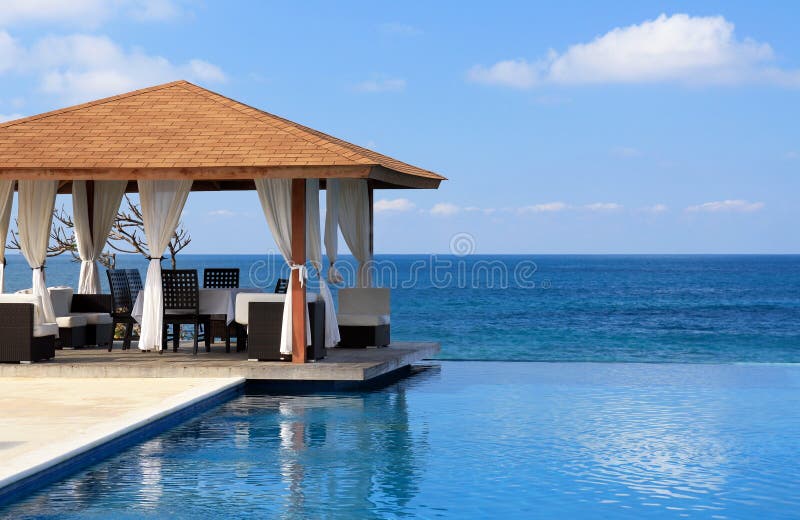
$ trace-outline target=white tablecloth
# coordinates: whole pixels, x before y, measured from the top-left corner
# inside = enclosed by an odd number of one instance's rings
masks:
[[[235,314],[235,302],[237,293],[248,292],[259,293],[263,291],[259,289],[251,288],[201,288],[199,291],[199,313],[202,315],[227,315],[227,325],[233,321]],[[140,324],[143,312],[143,295],[144,291],[140,291],[136,299],[132,313],[133,318]]]

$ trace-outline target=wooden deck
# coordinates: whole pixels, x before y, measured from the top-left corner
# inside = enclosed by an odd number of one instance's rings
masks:
[[[0,364],[0,377],[61,377],[84,378],[164,378],[187,377],[199,378],[242,377],[250,381],[311,381],[366,382],[435,355],[440,348],[438,343],[413,342],[399,342],[385,348],[351,349],[332,348],[325,359],[314,363],[296,364],[281,362],[262,362],[248,361],[246,353],[224,353],[224,347],[214,345],[210,354],[202,350],[197,356],[193,356],[188,346],[183,346],[176,354],[170,351],[162,354],[142,352],[135,348],[123,352],[117,345],[112,352],[102,349],[58,350],[55,358],[49,361],[31,364]]]

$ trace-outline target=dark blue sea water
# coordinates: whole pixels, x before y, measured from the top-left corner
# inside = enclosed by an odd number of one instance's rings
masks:
[[[568,361],[719,362],[800,362],[800,255],[767,256],[745,255],[721,256],[594,256],[566,255],[524,256],[467,256],[379,255],[376,259],[376,282],[392,288],[392,335],[394,340],[433,340],[441,342],[443,359]],[[282,267],[276,257],[248,255],[181,255],[177,266],[184,268],[235,266],[242,268],[242,285],[260,286],[271,289]],[[77,283],[78,265],[63,256],[49,260],[47,273],[49,285]],[[13,290],[30,286],[30,271],[21,257],[9,257],[7,289]],[[144,272],[147,263],[139,256],[119,256],[118,267],[138,267]],[[340,266],[346,277],[352,278],[352,258],[345,257]]]

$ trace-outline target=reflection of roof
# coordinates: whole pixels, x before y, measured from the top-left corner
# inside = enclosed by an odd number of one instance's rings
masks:
[[[41,177],[43,168],[51,171],[45,175],[65,180],[83,178],[190,178],[208,180],[251,179],[255,177],[338,177],[371,178],[397,186],[436,187],[444,177],[248,106],[185,81],[177,81],[54,111],[0,124],[0,175],[17,179]]]

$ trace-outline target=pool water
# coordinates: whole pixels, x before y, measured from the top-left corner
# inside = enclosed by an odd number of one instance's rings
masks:
[[[537,518],[761,518],[798,518],[800,505],[800,367],[787,365],[724,365],[467,362],[442,362],[376,392],[276,396],[250,392],[1,510],[9,518]]]

